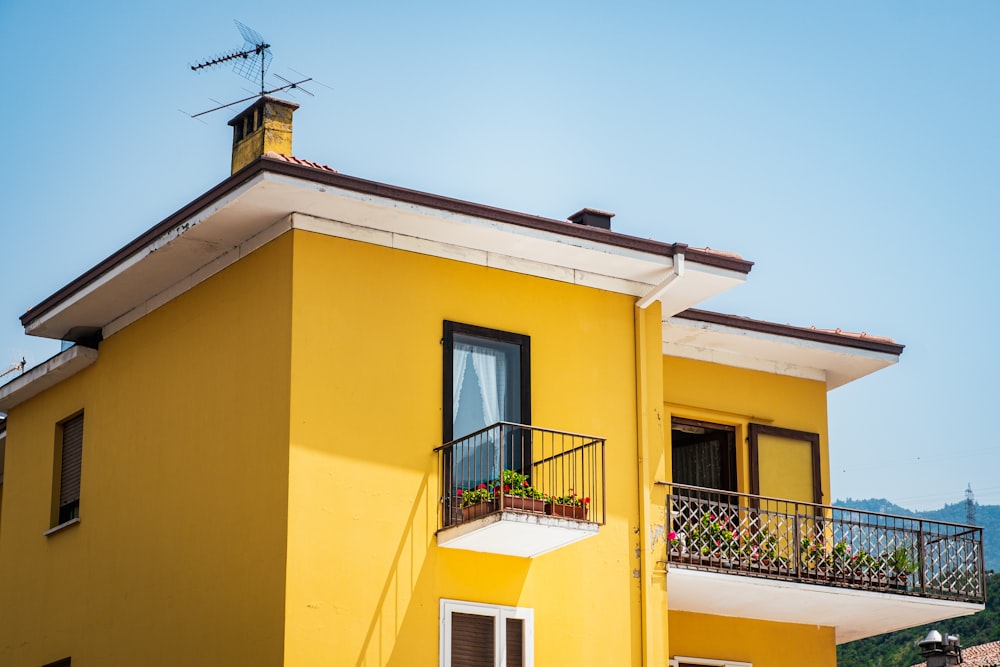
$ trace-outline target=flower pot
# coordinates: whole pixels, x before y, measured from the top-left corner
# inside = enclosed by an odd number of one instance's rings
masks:
[[[522,497],[503,494],[503,505],[502,509],[505,511],[511,511],[541,514],[545,513],[546,504],[544,500],[536,498]]]
[[[552,516],[560,517],[578,520],[587,520],[588,508],[585,506],[572,505],[557,503],[545,503],[545,513]]]
[[[495,512],[498,510],[498,500],[490,500],[467,506],[461,508],[462,523],[474,520]]]

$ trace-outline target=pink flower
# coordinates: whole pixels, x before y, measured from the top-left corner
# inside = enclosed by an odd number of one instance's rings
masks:
[[[458,489],[457,494],[459,496],[461,496],[463,494],[463,490],[462,489]]]
[[[483,483],[482,483],[477,486],[477,489],[486,489],[487,487],[487,485]]]
[[[673,541],[677,539],[677,533],[674,531],[670,531],[668,534],[668,540]]]

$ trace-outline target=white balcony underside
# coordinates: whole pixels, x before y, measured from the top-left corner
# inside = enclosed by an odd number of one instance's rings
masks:
[[[481,518],[441,530],[437,536],[439,546],[527,558],[532,558],[598,534],[599,524],[544,515],[515,512],[499,512]]]
[[[683,566],[669,565],[667,580],[668,602],[670,611],[683,611],[714,615],[833,627],[839,644],[909,627],[928,624],[944,619],[973,614],[985,608],[980,604],[925,598],[887,592],[869,591],[690,569]]]

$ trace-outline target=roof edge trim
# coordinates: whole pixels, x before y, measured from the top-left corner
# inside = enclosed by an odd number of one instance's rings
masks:
[[[279,174],[361,193],[386,197],[399,201],[511,224],[657,255],[673,257],[676,252],[684,252],[687,261],[747,274],[753,266],[752,262],[728,255],[700,249],[693,249],[682,243],[667,243],[508,210],[376,182],[264,155],[167,217],[20,316],[22,326],[27,327],[71,295],[95,281],[111,269],[187,218],[234,191],[246,183],[265,173]]]
[[[876,352],[898,356],[903,352],[905,345],[872,338],[865,338],[809,328],[752,319],[745,317],[696,309],[688,309],[672,316],[683,319],[726,326],[734,328],[822,343]]]
[[[81,371],[94,363],[98,357],[98,351],[91,348],[75,345],[63,351],[0,387],[0,410],[5,412]]]

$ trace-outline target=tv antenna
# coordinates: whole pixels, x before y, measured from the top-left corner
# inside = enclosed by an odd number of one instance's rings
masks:
[[[311,76],[298,81],[294,81],[275,75],[280,80],[281,84],[268,90],[265,81],[267,70],[272,60],[271,45],[256,31],[237,20],[234,21],[245,42],[241,48],[230,50],[189,67],[195,72],[232,62],[234,72],[256,83],[259,75],[260,93],[189,116],[194,118],[260,97],[291,89],[297,89],[312,96],[311,92],[300,86],[312,80]]]
[[[10,373],[18,371],[23,372],[26,365],[26,361],[24,357],[22,357],[21,361],[14,364],[4,371],[0,372],[0,378]]]

